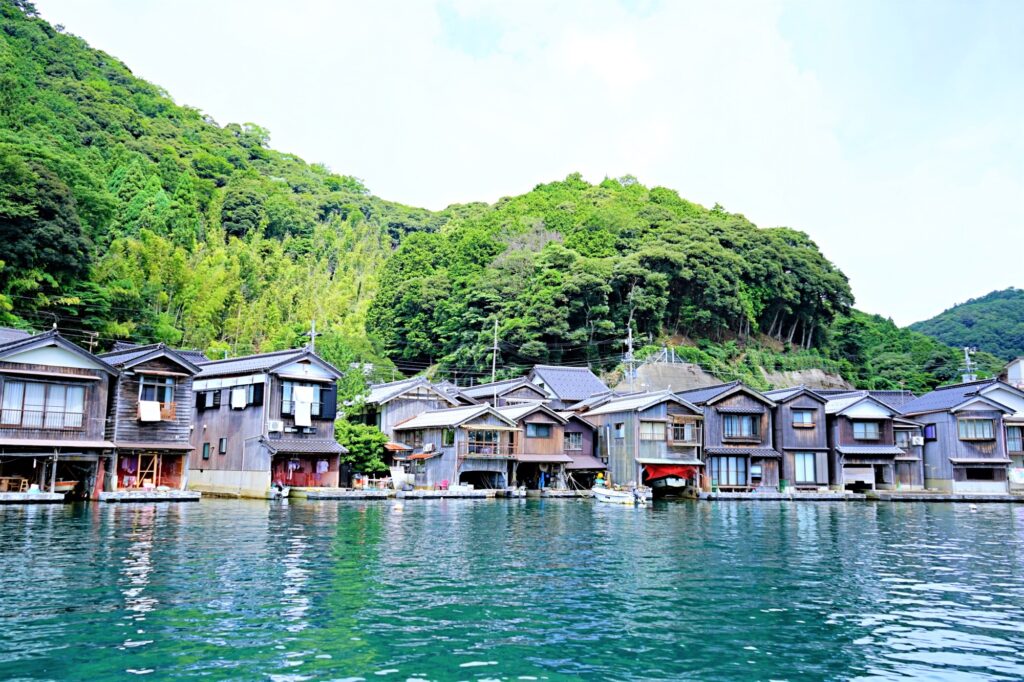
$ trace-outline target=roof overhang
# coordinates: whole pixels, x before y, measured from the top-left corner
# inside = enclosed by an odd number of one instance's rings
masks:
[[[710,399],[704,402],[708,405],[712,405],[738,393],[743,393],[761,402],[771,408],[775,407],[776,403],[762,394],[740,383],[738,383],[731,388],[726,390]]]
[[[0,348],[0,361],[14,355],[49,346],[56,346],[78,355],[96,365],[96,369],[102,370],[113,376],[118,376],[120,371],[99,357],[83,349],[64,338],[56,331],[51,331],[8,344]]]
[[[1013,410],[998,402],[979,394],[970,397],[961,403],[949,409],[952,414],[963,410],[976,403],[983,403],[994,410],[1009,414],[1013,412]]]

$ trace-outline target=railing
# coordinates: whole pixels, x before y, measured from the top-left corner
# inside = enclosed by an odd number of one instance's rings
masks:
[[[480,459],[510,459],[515,453],[515,449],[513,445],[508,443],[460,443],[457,450],[460,457],[464,457]]]
[[[47,410],[13,409],[4,409],[0,414],[0,428],[11,428],[34,429],[64,431],[69,430],[81,430],[84,424],[84,412],[71,412]]]
[[[670,424],[667,430],[667,445],[670,447],[692,447],[699,446],[702,441],[702,429],[698,427],[689,429],[689,434],[677,425]]]

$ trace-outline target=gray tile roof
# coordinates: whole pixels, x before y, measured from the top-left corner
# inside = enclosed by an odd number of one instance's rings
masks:
[[[305,353],[306,349],[292,349],[268,353],[245,356],[229,359],[211,361],[200,365],[201,371],[197,378],[201,378],[265,371],[280,364],[299,357]]]
[[[467,387],[462,387],[459,389],[461,393],[477,399],[491,397],[496,391],[499,396],[507,391],[513,390],[525,386],[531,388],[539,394],[538,397],[546,396],[544,391],[524,377],[520,377],[514,379],[499,381]]]
[[[566,367],[542,365],[535,365],[531,371],[530,376],[539,378],[552,393],[559,399],[563,401],[579,401],[600,393],[607,393],[609,389],[589,368],[581,367]]]
[[[836,447],[836,450],[840,453],[846,455],[875,456],[889,456],[904,455],[903,450],[893,445],[855,445],[857,446],[846,445]]]
[[[998,382],[994,379],[957,384],[938,388],[914,400],[904,403],[899,410],[905,414],[917,414],[948,410],[962,403],[969,398],[975,396],[980,391]]]
[[[585,413],[586,416],[597,415],[644,410],[667,400],[674,400],[683,404],[698,413],[702,411],[691,402],[669,391],[662,391],[650,393],[631,394],[610,400]]]
[[[263,441],[274,453],[291,454],[344,454],[348,452],[346,448],[335,441],[323,439],[302,439],[292,438],[272,439],[264,438]]]
[[[840,389],[821,389],[814,391],[829,400],[865,393],[882,402],[891,408],[901,411],[904,404],[917,398],[912,392],[900,390],[862,390]]]
[[[756,447],[726,446],[715,446],[706,448],[706,453],[712,455],[737,455],[748,454],[753,457],[770,458],[781,458],[781,454],[772,448]]]
[[[106,353],[99,354],[99,357],[116,366],[121,366],[160,348],[164,348],[176,354],[185,360],[196,365],[205,364],[210,360],[199,350],[182,350],[169,348],[159,343],[145,345],[118,341],[112,350]]]
[[[0,327],[0,345],[28,338],[33,335],[31,333],[23,330],[6,327]]]
[[[694,404],[700,404],[712,400],[716,397],[740,384],[739,380],[728,383],[685,391],[676,391],[677,395]]]

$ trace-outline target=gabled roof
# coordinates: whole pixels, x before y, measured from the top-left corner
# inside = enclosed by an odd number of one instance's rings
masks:
[[[48,346],[57,346],[76,354],[99,366],[99,368],[114,376],[118,375],[119,371],[101,358],[85,350],[61,336],[58,331],[52,330],[41,334],[11,341],[0,346],[0,360],[16,354]]]
[[[831,399],[826,404],[826,415],[832,415],[841,414],[850,408],[865,401],[874,403],[890,413],[890,417],[898,414],[897,410],[891,406],[876,398],[867,391],[861,391]]]
[[[592,429],[597,429],[596,425],[587,420],[585,416],[571,411],[565,410],[556,412],[568,422],[569,421],[575,420]]]
[[[560,400],[565,401],[579,401],[600,393],[606,393],[610,389],[587,367],[569,367],[542,365],[535,365],[529,374],[529,380],[540,379],[550,393]]]
[[[186,359],[196,365],[198,365],[210,362],[210,358],[207,357],[204,352],[196,349],[173,349],[175,353]],[[115,341],[114,345],[111,351],[104,355],[111,355],[144,347],[148,344],[140,344],[124,341]]]
[[[495,416],[510,426],[516,426],[515,422],[503,415],[487,404],[479,404],[456,407],[440,410],[427,411],[420,414],[395,426],[394,431],[433,428],[456,427],[487,414]]]
[[[940,387],[916,399],[905,404],[901,408],[902,413],[910,415],[946,411],[950,411],[963,404],[970,398],[981,395],[985,390],[999,386],[1016,392],[1018,390],[1011,386],[995,379],[987,379],[978,381],[963,383]]]
[[[121,369],[128,369],[139,364],[161,356],[166,357],[179,365],[193,375],[199,373],[200,368],[189,359],[185,357],[178,351],[169,348],[160,342],[156,344],[140,345],[113,351],[98,355],[110,364]]]
[[[523,388],[527,388],[535,392],[538,396],[542,398],[546,397],[546,393],[539,387],[530,381],[525,377],[487,383],[468,387],[460,387],[459,391],[463,394],[475,399],[486,399],[496,394],[500,396],[517,389]]]
[[[449,380],[444,380],[432,385],[436,388],[454,399],[457,403],[466,404],[475,404],[479,402],[475,399],[463,393],[462,389],[454,383]]]
[[[682,405],[698,414],[702,414],[702,410],[697,406],[676,394],[669,391],[662,391],[653,393],[634,394],[613,399],[587,412],[587,416],[596,416],[604,414],[623,412],[642,411],[666,401],[670,400]]]
[[[500,407],[495,411],[514,422],[516,422],[536,412],[544,412],[560,423],[565,424],[568,420],[557,412],[540,403],[534,403],[530,404],[514,405]]]
[[[33,334],[30,332],[14,328],[4,327],[0,327],[0,346],[4,345],[11,342],[29,338]]]
[[[621,397],[628,394],[621,394],[610,391],[595,395],[567,406],[568,410],[575,412],[584,412],[618,397]]]
[[[432,384],[423,377],[415,377],[387,383],[371,385],[369,393],[364,402],[368,404],[384,404],[414,389],[424,388],[436,394],[440,398],[452,405],[459,405],[458,401],[449,393]]]
[[[752,397],[770,407],[774,407],[775,403],[763,394],[743,384],[739,380],[725,384],[676,393],[678,395],[695,404],[702,405],[712,405],[736,393],[744,393]]]
[[[784,403],[801,396],[807,396],[822,403],[826,403],[828,399],[819,393],[800,384],[799,386],[772,390],[763,393],[764,396],[778,403]]]
[[[343,376],[341,372],[307,348],[302,348],[257,354],[222,360],[211,361],[200,365],[200,373],[197,377],[202,378],[259,372],[271,372],[294,362],[305,359],[315,362],[339,378]]]
[[[880,390],[872,389],[868,390],[846,389],[819,389],[815,392],[829,400],[844,397],[848,397],[857,394],[867,393],[873,397],[898,411],[902,411],[901,406],[917,398],[912,392],[904,390]]]

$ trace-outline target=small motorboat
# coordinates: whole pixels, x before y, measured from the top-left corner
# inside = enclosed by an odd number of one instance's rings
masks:
[[[615,504],[623,504],[641,506],[646,505],[646,496],[645,492],[635,488],[628,490],[621,490],[600,486],[595,486],[591,490],[595,499],[600,502]]]
[[[74,490],[78,484],[78,481],[56,481],[53,486],[53,493],[66,494]]]

